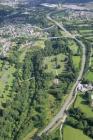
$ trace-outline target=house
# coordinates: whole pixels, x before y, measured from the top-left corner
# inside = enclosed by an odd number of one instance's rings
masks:
[[[54,85],[58,85],[59,83],[59,79],[57,78],[56,77],[53,81],[53,82]]]
[[[79,83],[77,87],[77,91],[80,91],[84,93],[84,92],[93,90],[93,85],[91,84],[83,84]]]

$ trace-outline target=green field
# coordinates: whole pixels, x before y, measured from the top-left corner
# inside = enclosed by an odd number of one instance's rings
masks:
[[[45,46],[44,41],[39,40],[37,41],[32,45],[39,48],[44,48]]]
[[[85,79],[91,82],[93,82],[93,47],[91,50],[91,53],[89,65],[90,69],[86,72],[85,77]]]
[[[66,56],[65,55],[61,53],[62,54],[59,54],[55,56],[45,57],[44,62],[44,66],[47,65],[47,69],[45,71],[48,73],[52,73],[53,75],[57,75],[63,72],[64,71],[64,67],[65,63],[64,60]],[[60,68],[56,68],[56,62],[57,64],[58,66],[59,64]],[[56,58],[56,61],[55,60]]]
[[[84,34],[93,33],[93,30],[91,29],[87,29],[85,30],[80,30],[80,33],[86,35]]]
[[[72,56],[73,63],[76,69],[79,69],[80,67],[80,56]]]
[[[89,42],[93,42],[93,31],[91,27],[90,29],[80,30],[79,31],[80,34],[84,37],[85,37],[85,40],[86,38]]]
[[[89,70],[85,75],[85,79],[89,81],[93,81],[93,72],[92,72]]]
[[[84,135],[82,131],[71,127],[66,125],[65,127],[64,125],[63,136],[63,140],[92,140],[90,138],[85,135]]]
[[[85,100],[81,97],[83,96],[80,92],[79,95],[77,97],[76,101],[74,105],[75,108],[80,108],[82,112],[83,112],[89,117],[93,117],[93,113],[92,108],[88,105],[84,103]]]
[[[91,57],[91,65],[93,68],[93,57]]]

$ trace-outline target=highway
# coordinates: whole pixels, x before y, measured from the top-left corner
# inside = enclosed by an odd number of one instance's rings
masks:
[[[53,12],[52,12],[48,14],[47,15],[47,19],[51,21],[52,22],[63,31],[69,35],[67,36],[71,36],[69,37],[73,38],[72,34],[66,30],[66,27],[65,29],[62,23],[61,24],[56,21],[50,17],[52,13],[53,15]]]
[[[40,136],[44,133],[48,134],[49,133],[54,129],[59,126],[62,122],[63,119],[63,123],[65,122],[67,115],[66,116],[66,111],[69,110],[69,109],[75,100],[77,95],[77,93],[76,89],[79,83],[82,78],[85,66],[86,61],[86,57],[85,53],[86,51],[85,46],[82,42],[82,41],[79,40],[68,31],[64,28],[63,24],[58,23],[58,22],[51,18],[51,14],[52,14],[54,13],[50,13],[47,15],[47,19],[51,21],[53,23],[63,31],[68,34],[68,36],[76,41],[77,41],[77,42],[82,48],[82,57],[81,68],[77,78],[74,85],[73,86],[71,92],[70,92],[68,97],[64,103],[60,110],[47,126],[38,134]]]

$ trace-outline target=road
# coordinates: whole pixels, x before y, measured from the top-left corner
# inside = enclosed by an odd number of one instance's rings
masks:
[[[45,128],[46,129],[42,130],[43,131],[39,133],[39,137],[40,136],[44,133],[46,133],[46,134],[52,131],[53,128],[55,128],[60,124],[61,124],[62,119],[65,117],[63,124],[64,123],[66,119],[65,115],[66,117],[66,110],[68,110],[75,100],[75,99],[77,95],[77,94],[76,90],[77,86],[82,78],[85,66],[86,59],[85,50],[86,52],[85,47],[86,46],[82,43],[83,42],[79,40],[64,28],[63,24],[61,24],[56,21],[50,17],[51,15],[51,14],[50,12],[47,16],[47,19],[54,23],[55,25],[68,34],[68,36],[76,41],[77,41],[77,42],[82,48],[82,58],[81,67],[77,80],[75,82],[75,84],[74,84],[70,93],[64,104],[61,108],[61,109],[58,113]]]
[[[52,22],[63,31],[68,34],[68,37],[69,35],[72,39],[74,36],[72,36],[72,34],[66,30],[66,27],[65,29],[62,23],[61,24],[56,21],[49,16],[54,12],[50,12],[52,13],[47,14],[47,19],[51,21]]]
[[[54,25],[50,25],[52,26],[42,29],[40,30],[44,31],[47,31],[55,27]]]
[[[40,40],[54,40],[58,39],[67,38],[67,36],[56,36],[52,37],[50,37],[44,38],[46,37],[37,38]]]

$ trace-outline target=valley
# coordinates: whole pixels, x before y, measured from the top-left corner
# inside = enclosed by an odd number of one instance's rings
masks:
[[[38,6],[34,6],[28,5],[27,1],[22,2],[20,1],[15,1],[7,6],[7,2],[0,7],[0,129],[1,127],[0,136],[0,140],[58,140],[62,139],[67,140],[69,134],[69,139],[73,140],[77,139],[84,140],[92,140],[93,138],[93,79],[93,12],[89,4],[91,3],[75,4],[71,3],[69,8],[68,4],[56,3],[49,4],[43,3],[38,4]]]

